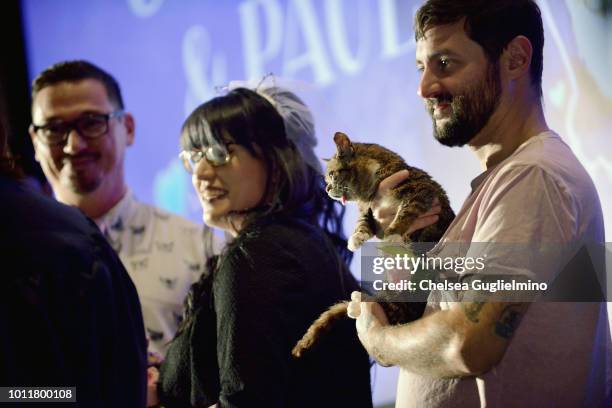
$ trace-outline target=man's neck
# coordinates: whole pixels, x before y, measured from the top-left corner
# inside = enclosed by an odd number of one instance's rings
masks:
[[[56,196],[59,201],[65,204],[77,207],[89,217],[93,219],[97,219],[103,216],[111,210],[125,195],[127,191],[127,186],[123,184],[114,188],[103,188],[103,186],[87,194],[78,194],[71,191],[56,192]]]
[[[549,130],[544,117],[541,104],[533,101],[515,101],[504,108],[500,106],[483,129],[469,144],[481,163],[484,170],[491,168],[507,158],[521,145],[530,138],[543,132]]]

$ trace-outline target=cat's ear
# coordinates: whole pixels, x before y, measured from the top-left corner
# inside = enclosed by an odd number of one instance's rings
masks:
[[[334,136],[334,141],[336,145],[339,157],[343,157],[347,158],[353,156],[354,150],[350,140],[347,135],[341,132],[336,132]]]

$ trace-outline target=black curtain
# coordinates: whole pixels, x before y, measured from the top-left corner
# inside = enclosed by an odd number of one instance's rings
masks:
[[[38,164],[34,159],[33,149],[28,132],[28,127],[31,121],[30,106],[30,87],[29,83],[21,4],[19,0],[1,0],[0,5],[0,36],[4,45],[2,49],[2,56],[0,60],[0,97],[3,101],[4,113],[8,123],[9,143],[11,150],[18,160],[18,164],[27,175],[43,182],[44,176]]]

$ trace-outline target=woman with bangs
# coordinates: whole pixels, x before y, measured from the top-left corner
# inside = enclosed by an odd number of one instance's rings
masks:
[[[186,302],[185,318],[162,366],[158,389],[159,399],[164,406],[275,407],[371,407],[369,360],[356,335],[354,324],[348,319],[336,325],[316,349],[299,360],[291,357],[291,350],[315,319],[336,302],[348,299],[358,285],[346,266],[351,256],[342,233],[343,210],[325,194],[320,164],[313,151],[316,144],[312,115],[302,101],[294,94],[280,87],[237,88],[198,107],[186,120],[181,135],[182,157],[202,207],[204,223],[229,233],[233,239],[219,256],[209,260],[208,271],[193,287]]]

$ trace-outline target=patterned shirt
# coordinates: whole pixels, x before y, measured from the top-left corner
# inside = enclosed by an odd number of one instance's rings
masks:
[[[204,269],[205,259],[211,255],[212,242],[205,246],[204,239],[204,228],[186,219],[137,201],[129,190],[122,199],[107,213],[95,221],[120,257],[136,287],[140,298],[145,326],[149,343],[149,350],[164,355],[169,341],[173,338],[182,317],[183,303],[191,284],[199,278]]]

